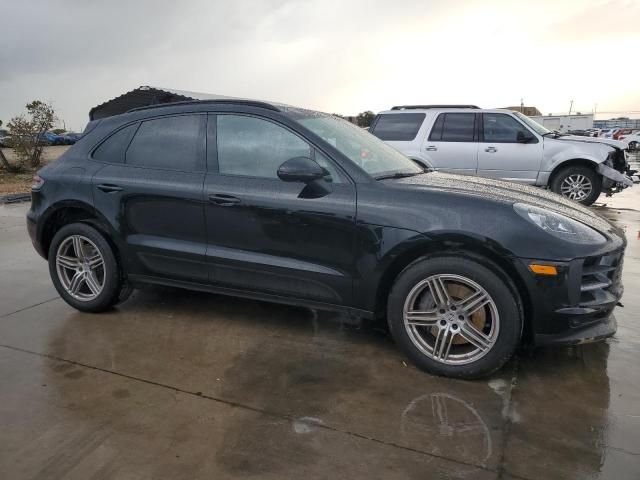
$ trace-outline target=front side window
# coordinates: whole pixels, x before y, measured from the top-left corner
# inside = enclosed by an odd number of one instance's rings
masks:
[[[182,115],[184,116],[166,117],[145,121],[141,124],[126,153],[126,163],[131,165],[185,171],[203,171],[204,136],[205,116],[201,115]]]
[[[425,118],[425,113],[399,113],[397,114],[383,114],[379,116],[372,132],[374,135],[384,141],[410,141],[414,140]]]
[[[531,137],[531,133],[519,122],[507,114],[489,113],[483,114],[483,128],[484,142],[493,143],[517,143],[518,132],[527,137]]]
[[[254,177],[277,178],[277,170],[282,163],[294,157],[311,157],[311,148],[304,140],[288,130],[269,121],[249,116],[233,115],[217,115],[217,149],[219,173],[229,175],[249,176]]]
[[[472,113],[443,113],[438,116],[429,137],[429,141],[458,142],[473,142],[474,138],[476,115]]]

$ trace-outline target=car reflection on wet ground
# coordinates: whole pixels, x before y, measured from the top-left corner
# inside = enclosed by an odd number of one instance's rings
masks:
[[[359,478],[625,478],[640,479],[640,288],[640,187],[634,187],[593,207],[626,230],[628,241],[624,274],[624,308],[617,308],[618,334],[604,343],[522,352],[495,376],[481,381],[458,381],[431,376],[417,370],[397,351],[382,327],[372,324],[358,325],[334,314],[167,288],[145,288],[109,314],[89,315],[72,310],[57,297],[49,279],[46,263],[33,252],[24,227],[25,204],[0,207],[0,420],[0,477],[5,478]]]

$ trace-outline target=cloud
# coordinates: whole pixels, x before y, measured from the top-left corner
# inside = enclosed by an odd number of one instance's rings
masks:
[[[0,118],[5,120],[22,111],[26,103],[35,98],[52,101],[69,128],[82,129],[91,107],[142,84],[271,100],[348,114],[367,109],[380,110],[399,103],[452,102],[496,106],[519,103],[520,97],[546,111],[566,110],[571,97],[582,110],[621,107],[628,97],[627,108],[640,110],[631,82],[618,79],[638,77],[638,63],[622,68],[628,55],[623,48],[615,48],[623,37],[627,52],[640,49],[640,36],[631,23],[639,8],[634,2],[588,0],[572,2],[447,1],[395,0],[352,1],[324,0],[240,0],[232,2],[188,1],[122,1],[98,2],[53,0],[9,3],[3,7],[3,28],[4,46],[0,51]],[[611,91],[612,82],[621,84]]]

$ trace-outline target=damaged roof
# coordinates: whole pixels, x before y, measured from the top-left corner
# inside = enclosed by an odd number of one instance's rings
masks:
[[[92,121],[124,113],[132,109],[152,105],[184,101],[207,100],[240,100],[239,98],[220,95],[178,90],[167,88],[147,86],[141,86],[105,102],[92,108],[89,113],[90,120]]]

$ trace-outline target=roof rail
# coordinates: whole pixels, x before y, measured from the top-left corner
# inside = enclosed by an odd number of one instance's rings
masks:
[[[128,110],[127,113],[165,107],[188,105],[209,104],[238,104],[248,106],[252,106],[277,111],[281,111],[275,106],[265,102],[251,100],[237,99],[208,99],[206,100],[192,100],[160,103],[156,104],[139,107]]]
[[[390,110],[399,110],[422,109],[441,109],[454,108],[479,109],[479,107],[475,105],[464,105],[442,104],[436,104],[434,105],[411,105],[393,106]]]

